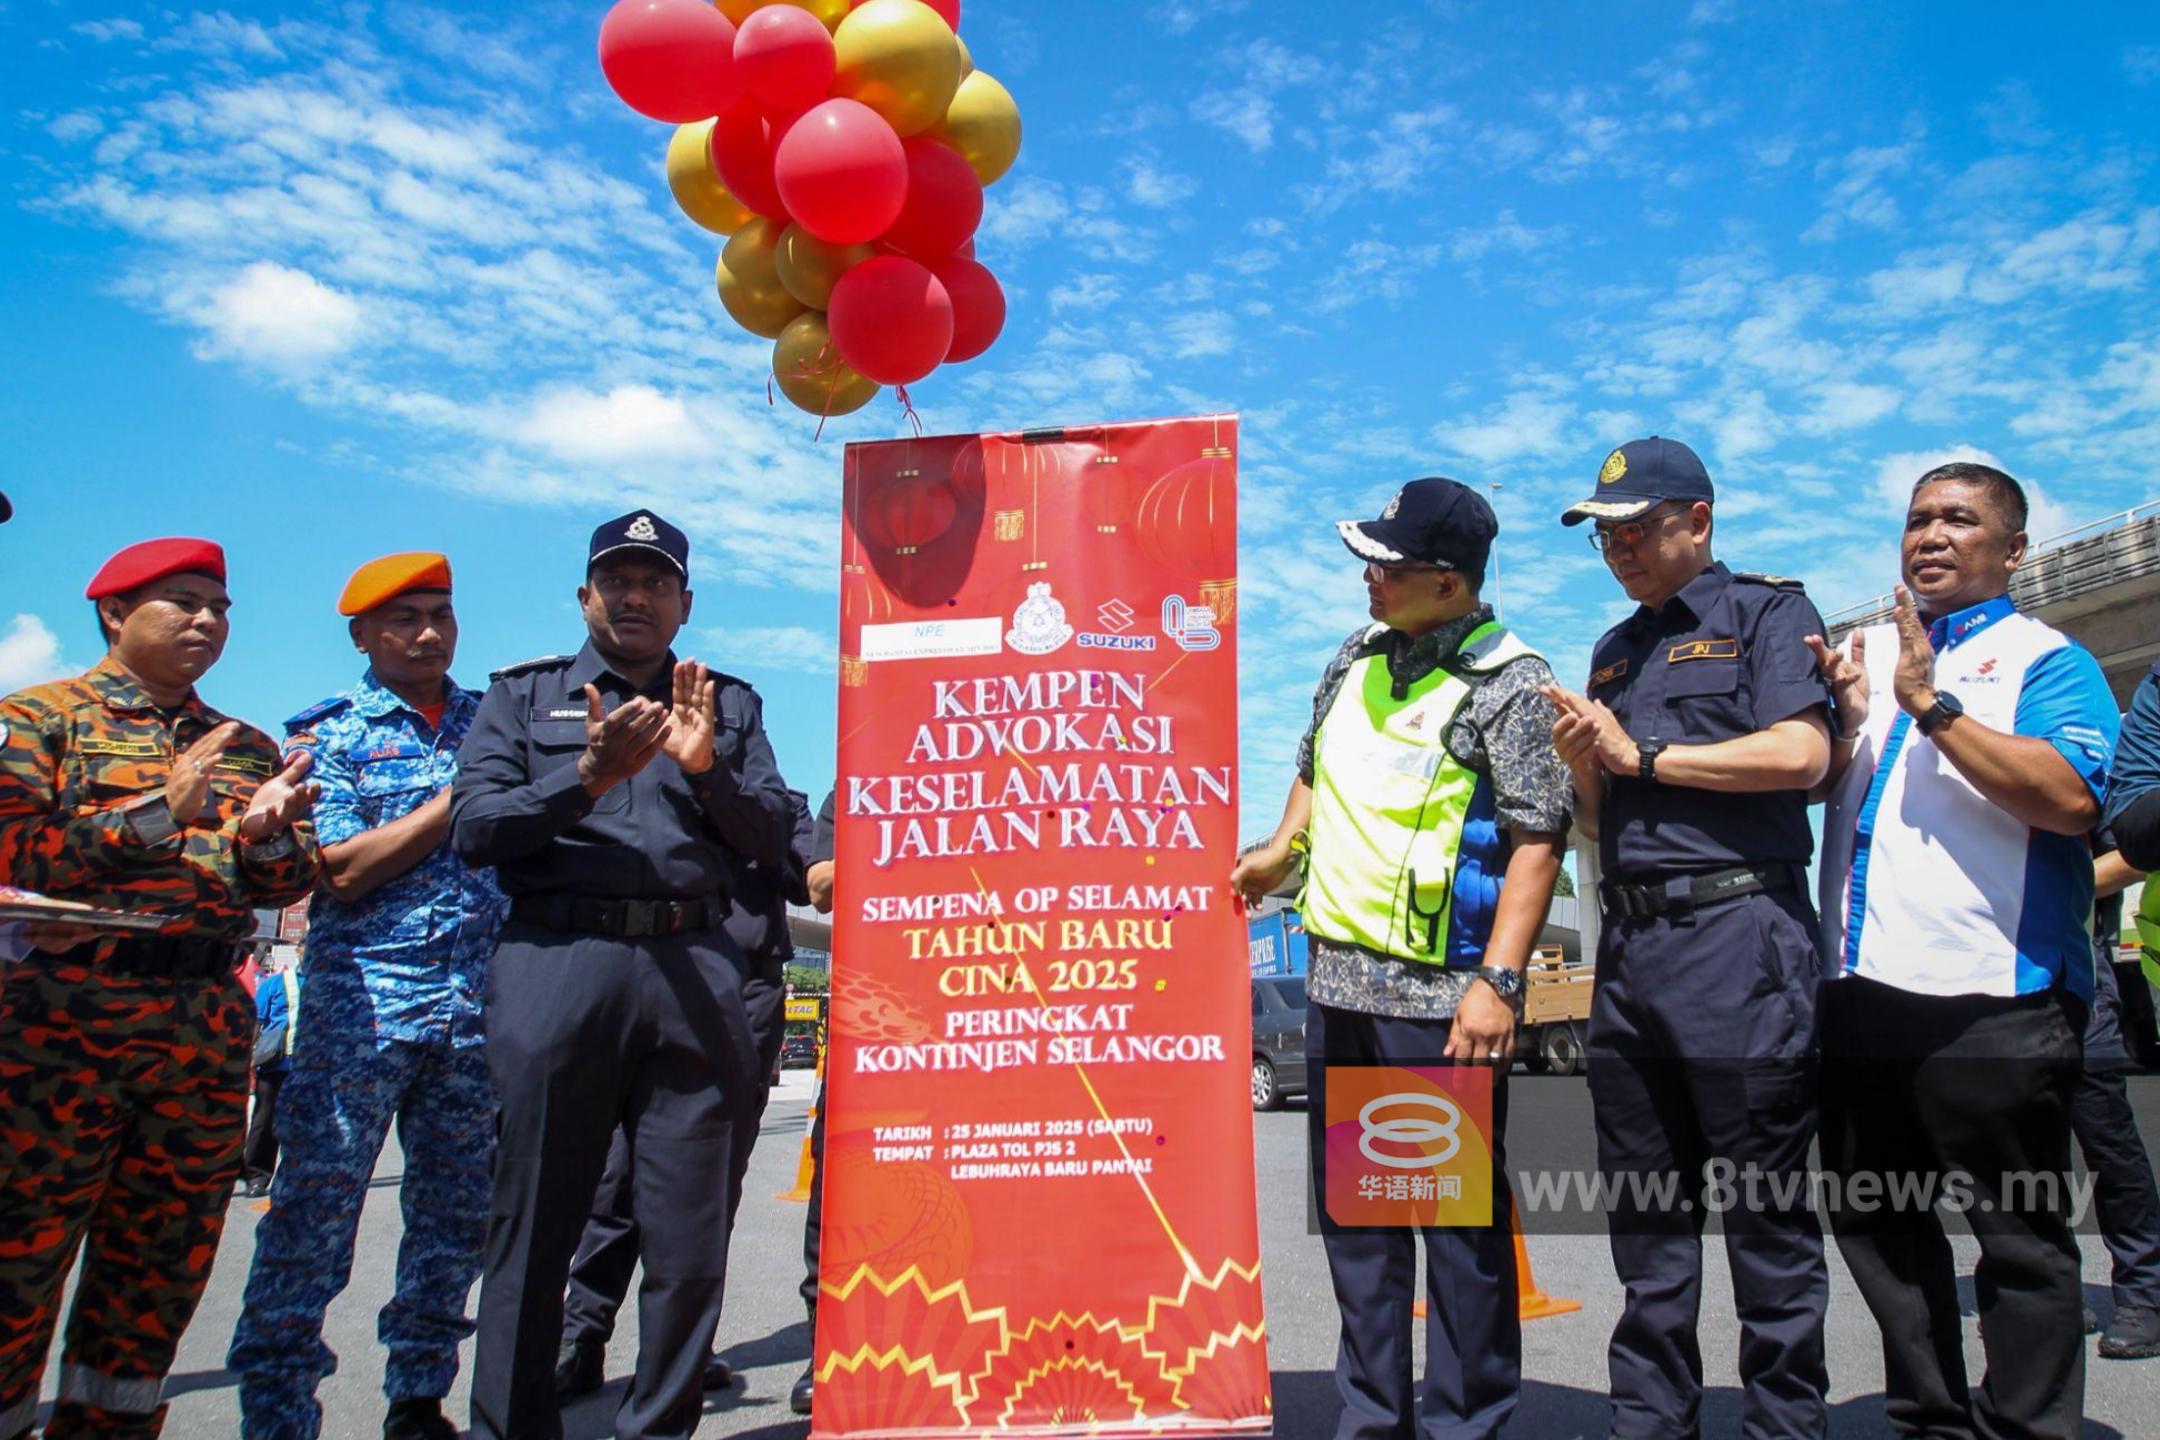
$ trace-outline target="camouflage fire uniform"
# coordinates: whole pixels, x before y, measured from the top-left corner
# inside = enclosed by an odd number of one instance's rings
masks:
[[[159,844],[142,845],[126,823],[125,806],[162,791],[175,756],[227,719],[192,695],[170,711],[155,707],[128,673],[109,658],[80,678],[27,689],[0,702],[0,877],[51,896],[176,917],[156,938],[103,939],[58,955],[36,952],[10,968],[0,992],[0,1437],[18,1436],[32,1424],[63,1278],[85,1233],[90,1236],[66,1337],[58,1395],[45,1435],[155,1435],[163,1425],[162,1383],[209,1274],[239,1165],[254,1026],[252,1006],[235,974],[239,943],[254,933],[254,908],[283,906],[307,895],[318,871],[314,835],[305,823],[258,846],[241,843],[237,828],[254,789],[278,773],[279,749],[265,733],[243,726],[210,775],[210,792],[194,822]]]

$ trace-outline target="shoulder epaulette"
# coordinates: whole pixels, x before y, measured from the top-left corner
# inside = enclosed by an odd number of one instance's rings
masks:
[[[757,693],[753,682],[739,676],[708,667],[709,678],[715,682],[717,688],[733,685],[753,694]]]
[[[1733,572],[1733,579],[1740,581],[1796,593],[1804,593],[1804,583],[1798,579],[1759,572]]]
[[[534,672],[542,669],[569,664],[575,657],[570,655],[552,654],[515,663],[490,672],[490,682],[496,682],[507,678]]]
[[[307,708],[285,721],[288,732],[300,730],[331,714],[348,707],[352,702],[350,695],[336,695]]]

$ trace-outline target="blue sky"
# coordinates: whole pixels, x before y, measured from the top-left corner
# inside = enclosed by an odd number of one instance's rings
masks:
[[[1243,747],[1248,831],[1272,821],[1318,668],[1363,612],[1359,580],[1329,521],[1373,514],[1401,480],[1434,472],[1501,487],[1501,592],[1508,617],[1572,677],[1624,604],[1588,545],[1555,521],[1616,442],[1655,430],[1689,439],[1719,482],[1723,558],[1803,578],[1826,612],[1888,588],[1903,489],[1948,451],[1991,455],[2034,487],[2038,533],[2101,517],[2160,493],[2160,17],[2150,5],[1417,4],[1318,6],[1258,0],[967,0],[962,33],[1023,107],[1026,149],[992,199],[979,246],[1013,300],[998,348],[915,389],[931,433],[1231,410],[1243,413]],[[766,345],[732,329],[710,290],[716,240],[675,213],[660,172],[667,132],[616,103],[592,59],[600,2],[149,7],[85,0],[0,0],[6,194],[0,209],[0,483],[20,512],[0,536],[0,683],[10,687],[95,658],[84,580],[107,552],[151,533],[206,533],[229,546],[238,609],[228,656],[204,687],[212,702],[269,725],[354,676],[333,600],[354,564],[389,549],[446,548],[459,573],[463,676],[580,641],[572,596],[589,527],[634,505],[654,505],[693,533],[698,601],[688,648],[760,686],[785,773],[815,795],[830,782],[840,443],[902,432],[889,398],[825,431],[765,399]]]

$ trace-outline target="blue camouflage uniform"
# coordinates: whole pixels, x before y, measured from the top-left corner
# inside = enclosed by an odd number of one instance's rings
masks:
[[[379,1337],[388,1350],[384,1390],[391,1400],[446,1396],[458,1368],[457,1347],[473,1330],[465,1305],[481,1265],[488,1224],[495,1101],[483,1047],[482,1007],[487,967],[508,905],[490,869],[469,867],[445,841],[417,865],[351,904],[320,890],[313,899],[303,973],[308,1012],[281,1100],[277,1128],[286,1158],[276,1177],[227,1363],[238,1375],[245,1437],[312,1440],[322,1428],[316,1386],[338,1363],[321,1337],[325,1310],[348,1283],[360,1210],[393,1117],[404,1155],[403,1230],[393,1298],[379,1316]],[[287,721],[288,747],[311,750],[322,792],[314,813],[321,845],[333,846],[415,811],[450,784],[480,697],[446,681],[446,706],[439,731],[368,672],[356,689],[324,701]]]

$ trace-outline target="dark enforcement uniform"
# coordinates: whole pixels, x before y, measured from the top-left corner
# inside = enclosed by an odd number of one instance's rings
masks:
[[[147,844],[126,818],[136,802],[162,794],[176,757],[227,719],[192,695],[171,711],[154,706],[128,671],[109,658],[79,678],[24,690],[0,704],[0,877],[56,898],[185,918],[157,937],[99,940],[58,955],[37,950],[7,970],[0,1006],[0,1437],[25,1433],[34,1419],[63,1280],[88,1234],[48,1436],[158,1434],[164,1419],[160,1388],[207,1281],[240,1165],[255,1011],[235,972],[257,908],[283,907],[306,896],[317,874],[316,842],[305,822],[257,847],[241,843],[236,828],[255,789],[279,771],[279,751],[268,735],[244,725],[213,769],[203,810],[177,834]]]
[[[796,824],[787,864],[778,875],[757,864],[743,868],[725,924],[749,964],[743,982],[744,1004],[756,1046],[757,1093],[749,1127],[737,1139],[728,1193],[728,1226],[732,1227],[784,1030],[785,971],[794,954],[786,916],[789,903],[808,904],[803,878],[817,826],[802,792],[788,790]],[[610,1338],[639,1254],[640,1231],[634,1208],[634,1185],[627,1139],[619,1130],[610,1146],[606,1168],[572,1267],[565,1307],[564,1342],[603,1344]],[[730,723],[730,706],[756,702],[748,683],[718,675],[723,726]]]
[[[1610,1246],[1628,1297],[1609,1349],[1616,1436],[1695,1435],[1702,1382],[1698,1337],[1704,1163],[1716,1159],[1772,1177],[1803,1177],[1816,1127],[1816,918],[1805,887],[1812,846],[1804,791],[1729,794],[1610,776],[1599,818],[1604,907],[1588,1051],[1602,1174],[1678,1174],[1691,1210],[1675,1214],[1623,1192],[1614,1195]],[[1588,696],[1609,706],[1632,738],[1690,745],[1737,739],[1830,704],[1829,691],[1802,637],[1828,633],[1798,582],[1731,572],[1715,562],[1655,612],[1641,607],[1597,643]],[[1820,1229],[1802,1185],[1793,1204],[1734,1205],[1722,1216],[1740,1323],[1744,1434],[1768,1438],[1822,1435],[1826,1379],[1822,1331],[1827,1291]]]
[[[723,688],[714,767],[692,778],[664,754],[596,800],[581,785],[576,764],[586,745],[584,685],[595,684],[611,710],[635,694],[589,643],[580,653],[511,667],[488,692],[462,752],[452,800],[452,845],[470,864],[493,864],[512,910],[488,978],[486,1049],[501,1108],[490,1233],[479,1312],[471,1420],[476,1436],[560,1436],[553,1380],[567,1274],[618,1124],[628,1135],[644,1237],[638,1371],[616,1420],[624,1437],[690,1434],[699,1412],[701,1375],[720,1312],[733,1132],[755,1100],[755,1045],[743,1006],[741,950],[722,926],[741,865],[784,866],[792,818],[754,695],[734,683]],[[644,693],[666,704],[671,697],[671,664]]]

